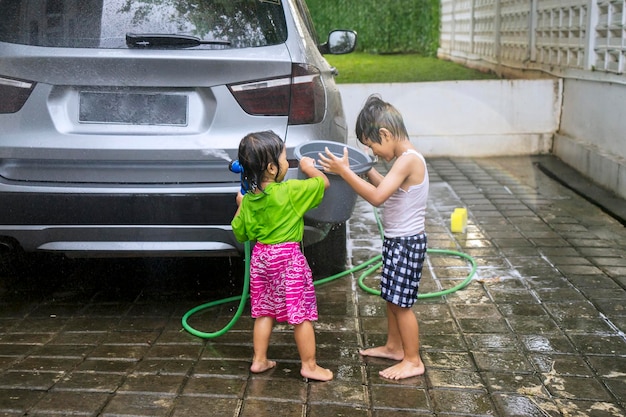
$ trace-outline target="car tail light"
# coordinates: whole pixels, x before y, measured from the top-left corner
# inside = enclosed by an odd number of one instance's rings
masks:
[[[288,116],[288,123],[292,125],[318,123],[323,119],[326,99],[325,92],[319,70],[315,67],[303,64],[293,64],[291,76],[261,80],[239,84],[228,85],[230,90],[241,107],[249,114],[271,116]]]
[[[27,81],[3,77],[0,77],[0,113],[14,113],[20,110],[30,95],[35,85],[34,82]]]

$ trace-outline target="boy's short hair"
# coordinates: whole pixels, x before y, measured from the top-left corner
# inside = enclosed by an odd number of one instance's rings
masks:
[[[403,140],[408,139],[408,134],[401,114],[394,106],[384,101],[377,95],[370,95],[362,109],[357,117],[355,131],[357,139],[362,143],[365,138],[375,143],[381,143],[379,131],[382,128],[389,130],[394,137],[399,140]]]

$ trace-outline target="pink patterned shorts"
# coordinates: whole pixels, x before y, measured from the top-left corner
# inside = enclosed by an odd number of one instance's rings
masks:
[[[300,248],[300,244],[296,242],[288,242],[277,244],[268,244],[256,243],[253,249],[250,262],[250,282],[251,314],[253,318],[262,317],[272,317],[278,322],[287,322],[293,325],[300,324],[305,321],[314,321],[318,319],[317,305],[311,270],[305,257]]]

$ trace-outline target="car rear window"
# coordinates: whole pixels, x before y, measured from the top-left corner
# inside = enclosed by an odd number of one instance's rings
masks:
[[[157,35],[182,35],[195,37],[203,41],[197,48],[214,49],[255,47],[283,43],[287,37],[284,11],[281,0],[0,0],[0,41],[21,44],[52,47],[91,48],[128,48],[126,34]],[[171,43],[153,43],[150,47],[173,47]],[[191,47],[185,44],[178,47]]]

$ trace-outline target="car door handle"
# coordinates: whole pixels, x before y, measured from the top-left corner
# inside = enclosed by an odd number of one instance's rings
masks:
[[[331,66],[330,71],[333,76],[338,76],[339,74],[339,72],[336,67],[332,67]]]

